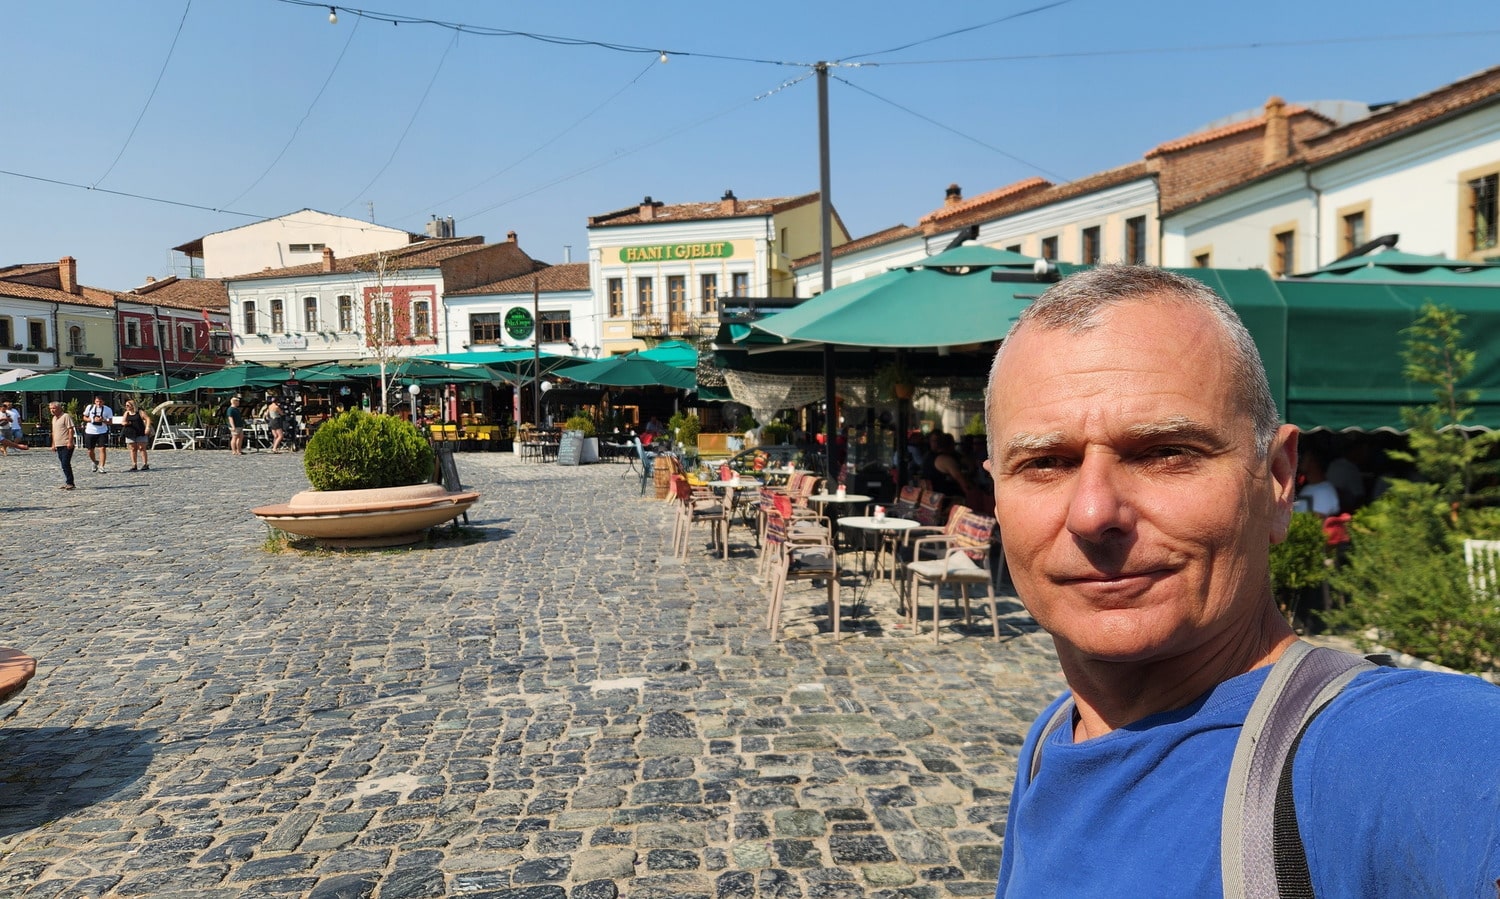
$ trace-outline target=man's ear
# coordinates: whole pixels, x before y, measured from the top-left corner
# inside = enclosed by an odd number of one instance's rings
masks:
[[[1296,494],[1296,482],[1298,463],[1298,448],[1300,433],[1295,425],[1281,425],[1272,441],[1268,456],[1270,500],[1273,504],[1270,528],[1270,542],[1274,544],[1282,542],[1288,533],[1293,504]]]

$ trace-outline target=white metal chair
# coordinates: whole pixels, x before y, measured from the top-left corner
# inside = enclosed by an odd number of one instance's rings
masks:
[[[1493,601],[1500,592],[1500,540],[1489,540],[1467,539],[1464,543],[1464,552],[1470,587],[1476,598],[1488,598]]]

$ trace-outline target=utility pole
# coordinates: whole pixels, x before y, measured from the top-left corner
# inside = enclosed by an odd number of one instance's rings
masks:
[[[820,61],[814,66],[817,77],[819,156],[822,290],[825,294],[833,288],[832,257],[832,221],[830,151],[828,110],[828,62]],[[831,487],[839,473],[835,466],[836,434],[838,427],[835,358],[833,345],[826,342],[823,347],[823,361],[825,385],[825,475]]]
[[[533,274],[533,326],[534,348],[534,377],[532,382],[534,414],[534,423],[539,429],[542,421],[541,414],[541,368],[539,296],[539,277]]]

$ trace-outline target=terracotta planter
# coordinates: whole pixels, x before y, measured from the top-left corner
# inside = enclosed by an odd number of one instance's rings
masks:
[[[910,400],[914,394],[914,384],[897,383],[892,386],[892,394],[899,400]]]
[[[356,548],[406,545],[420,540],[428,528],[456,518],[479,500],[478,492],[450,493],[438,484],[422,484],[403,487],[334,491],[302,491],[285,504],[258,507],[250,511],[263,521],[284,532],[315,538],[320,544],[342,548]]]

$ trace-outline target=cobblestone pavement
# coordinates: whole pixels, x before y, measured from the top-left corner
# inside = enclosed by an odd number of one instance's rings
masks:
[[[8,541],[0,561],[7,611],[1,640],[39,658],[36,680],[0,709],[0,897],[308,897],[807,897],[983,896],[992,894],[1016,752],[1029,721],[1062,687],[1051,646],[1013,602],[1004,604],[1008,637],[996,644],[982,625],[913,638],[900,628],[888,587],[860,594],[867,612],[838,643],[820,629],[822,591],[793,583],[786,639],[770,642],[747,530],[736,528],[733,558],[723,562],[696,540],[685,564],[669,557],[670,508],[638,494],[639,482],[621,464],[573,468],[523,463],[506,454],[459,454],[462,480],[484,493],[466,532],[409,550],[359,553],[268,552],[267,530],[246,511],[305,488],[300,455],[155,452],[150,472],[130,473],[124,452],[112,453],[110,474],[92,474],[82,452],[75,458],[79,489],[63,493],[54,455],[39,449],[0,459]]]

